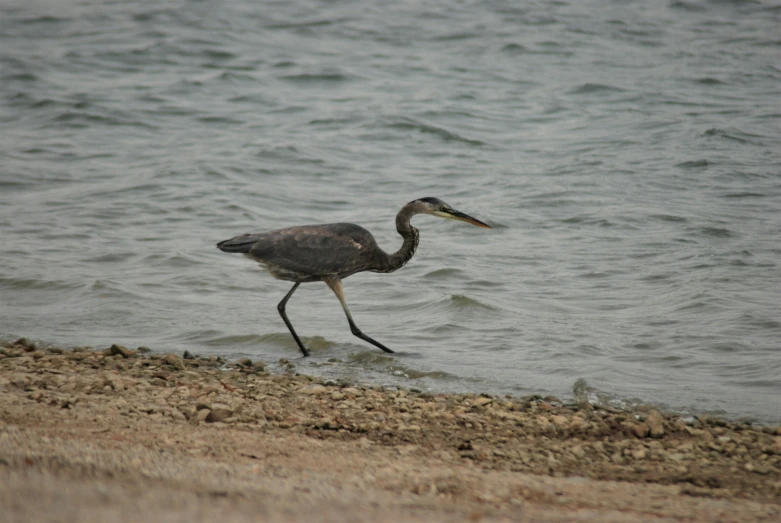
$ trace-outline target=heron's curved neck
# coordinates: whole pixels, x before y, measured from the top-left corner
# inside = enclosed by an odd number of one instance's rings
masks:
[[[394,253],[389,255],[382,263],[381,272],[392,272],[400,268],[408,262],[414,254],[418,245],[419,239],[418,230],[410,224],[411,217],[415,214],[409,206],[404,206],[396,217],[396,226],[398,233],[402,236],[404,240],[400,249]]]

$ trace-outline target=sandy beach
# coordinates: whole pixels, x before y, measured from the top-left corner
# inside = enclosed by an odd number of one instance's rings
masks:
[[[257,521],[633,521],[778,521],[781,517],[781,429],[704,417],[681,419],[652,410],[629,412],[561,402],[555,398],[476,395],[436,395],[418,391],[379,389],[356,384],[327,382],[295,373],[270,374],[262,364],[131,350],[119,345],[97,349],[40,348],[22,339],[0,350],[0,522]]]

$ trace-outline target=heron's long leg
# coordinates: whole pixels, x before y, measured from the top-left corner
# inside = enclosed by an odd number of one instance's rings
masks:
[[[281,316],[291,333],[299,347],[305,357],[309,356],[309,352],[304,346],[288,318],[285,311],[285,307],[288,301],[301,282],[296,282],[292,288],[277,306],[279,312]]]
[[[341,279],[337,278],[334,278],[325,280],[326,283],[336,295],[340,302],[343,308],[349,323],[352,333],[356,336],[372,344],[388,353],[394,353],[394,351],[361,332],[353,320],[345,300],[342,286]]]

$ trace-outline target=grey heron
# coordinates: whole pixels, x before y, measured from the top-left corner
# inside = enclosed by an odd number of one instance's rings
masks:
[[[301,283],[321,281],[325,282],[338,298],[346,315],[352,334],[389,353],[395,352],[363,333],[356,325],[347,306],[341,280],[360,271],[387,273],[395,271],[407,263],[414,254],[419,242],[419,231],[409,223],[414,215],[425,214],[462,221],[481,227],[490,228],[486,223],[454,209],[438,198],[427,197],[412,201],[403,206],[396,217],[396,229],[403,239],[402,247],[394,253],[388,254],[379,247],[371,233],[359,225],[348,223],[339,223],[297,226],[253,234],[244,234],[218,243],[217,247],[224,252],[241,253],[263,265],[275,278],[294,282],[293,287],[276,307],[304,356],[309,356],[309,352],[298,336],[286,314],[285,308],[288,301]]]

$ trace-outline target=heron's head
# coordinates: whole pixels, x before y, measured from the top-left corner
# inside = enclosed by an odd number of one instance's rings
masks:
[[[454,209],[447,203],[437,198],[431,197],[425,197],[411,202],[407,205],[413,207],[413,213],[428,214],[444,218],[462,221],[481,227],[487,228],[491,228],[488,224]]]

